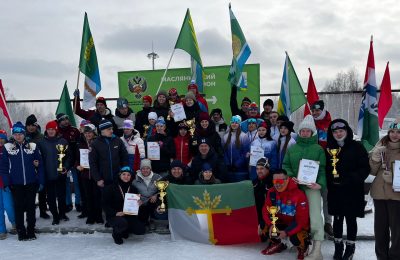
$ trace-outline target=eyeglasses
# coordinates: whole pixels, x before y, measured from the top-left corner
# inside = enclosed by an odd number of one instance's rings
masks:
[[[285,183],[286,179],[275,179],[271,181],[274,183],[272,184],[278,184],[283,185]]]
[[[400,124],[396,122],[392,122],[389,127],[389,129],[400,129]]]
[[[341,129],[346,128],[346,125],[342,122],[338,122],[334,123],[331,127],[331,130]]]

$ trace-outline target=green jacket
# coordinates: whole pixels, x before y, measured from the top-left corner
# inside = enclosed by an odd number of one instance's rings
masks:
[[[299,165],[301,159],[307,159],[316,161],[320,161],[318,176],[316,181],[324,190],[326,187],[326,176],[325,172],[326,160],[325,153],[322,147],[318,144],[318,140],[316,135],[309,138],[303,138],[299,136],[297,137],[296,144],[290,147],[285,155],[283,163],[283,169],[285,169],[290,177],[297,177]],[[308,187],[304,185],[299,185],[302,190],[308,189]]]

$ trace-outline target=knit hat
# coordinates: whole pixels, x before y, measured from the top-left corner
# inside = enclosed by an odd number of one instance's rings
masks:
[[[170,96],[174,96],[178,94],[177,90],[175,89],[177,88],[171,88],[170,90],[169,88],[168,95]]]
[[[167,92],[164,90],[159,90],[159,91],[156,96],[156,100],[160,95],[164,95],[167,99],[168,95]]]
[[[152,162],[148,159],[143,159],[140,164],[140,169],[141,169],[145,167],[149,167],[150,169],[152,168],[151,163]]]
[[[100,131],[110,128],[114,127],[113,126],[112,122],[106,119],[102,119],[104,120],[101,120],[98,127]]]
[[[69,119],[69,116],[63,113],[60,113],[56,115],[56,119],[58,123],[59,123],[67,119]]]
[[[152,104],[152,97],[148,95],[144,96],[143,96],[142,100],[145,101],[150,102],[148,103]]]
[[[251,104],[251,100],[247,97],[244,97],[242,100],[241,105],[243,105],[245,103]]]
[[[202,144],[208,144],[206,145],[211,146],[210,143],[210,142],[208,138],[200,138],[198,141],[198,145],[200,146]]]
[[[263,127],[267,129],[271,128],[270,127],[270,125],[265,121],[261,122],[258,126],[258,128]]]
[[[299,125],[299,130],[298,128],[299,133],[302,129],[308,129],[312,130],[314,136],[317,132],[314,120],[312,116],[311,115],[307,115]]]
[[[38,126],[37,119],[35,115],[33,114],[32,114],[28,116],[26,120],[26,124],[24,125],[27,125],[25,126],[32,125]]]
[[[249,110],[258,110],[258,105],[254,102],[252,102],[249,106]]]
[[[261,158],[257,161],[256,166],[261,166],[267,168],[271,167],[270,166],[269,163],[268,158],[264,157],[262,158]]]
[[[236,116],[232,116],[230,123],[233,124],[231,123],[236,123],[240,124],[241,122],[242,121],[240,116],[238,115],[234,115]]]
[[[128,100],[124,98],[121,97],[117,99],[117,108],[119,109],[123,108],[127,108],[129,105]]]
[[[156,124],[157,125],[166,125],[166,123],[164,119],[165,118],[161,116],[157,119]]]
[[[270,99],[268,99],[264,101],[263,106],[263,107],[268,106],[272,107],[273,109],[274,106],[274,102]]]
[[[170,167],[171,169],[177,167],[184,169],[185,167],[183,163],[179,160],[173,160],[170,165]]]
[[[179,122],[178,129],[178,130],[183,129],[189,130],[189,126],[182,122],[180,124]]]
[[[104,97],[98,97],[96,100],[96,106],[99,102],[100,103],[104,104],[105,107],[107,107],[106,101]]]
[[[53,121],[49,121],[46,125],[45,129],[47,130],[49,129],[53,129],[57,131],[58,131],[58,125],[56,120],[51,120]]]
[[[7,132],[5,130],[1,129],[0,132],[0,139],[4,139],[5,141],[9,140],[7,138]]]
[[[127,172],[131,174],[131,176],[133,172],[131,167],[127,166],[125,166],[121,168],[119,172],[119,176],[120,175],[124,172]]]
[[[289,121],[289,118],[285,115],[279,115],[277,119],[277,121],[281,121],[285,122]]]
[[[123,127],[121,128],[126,129],[134,129],[133,121],[128,119],[123,121]]]
[[[204,112],[200,112],[199,117],[199,122],[204,121],[202,120],[206,120],[209,121],[210,119],[209,115],[207,114],[209,113]]]
[[[221,115],[222,118],[222,110],[220,108],[216,108],[212,110],[210,114],[210,116],[215,115],[213,114],[218,113],[220,115]]]
[[[23,124],[19,121],[15,123],[12,128],[12,134],[18,133],[23,134],[25,134],[25,128]]]
[[[192,94],[194,93],[189,91],[185,96],[185,99],[191,99],[196,102],[196,98],[194,94]]]
[[[399,121],[400,121],[399,119],[396,119],[395,121],[391,123],[388,129],[388,131],[392,130],[396,130],[400,129],[400,125]]]
[[[96,133],[96,129],[94,125],[89,123],[90,124],[86,124],[84,127],[83,133],[92,132]]]
[[[323,100],[319,100],[315,102],[311,105],[311,110],[317,109],[322,110],[324,110],[324,104]]]
[[[282,127],[286,127],[289,131],[290,132],[294,132],[294,123],[290,121],[284,121],[280,124],[280,128]]]
[[[203,163],[202,168],[203,173],[205,171],[212,171],[212,168],[210,164],[208,163]]]
[[[150,112],[148,115],[148,120],[152,119],[157,120],[157,114],[154,112]]]
[[[188,88],[188,92],[189,91],[193,89],[196,91],[196,95],[198,92],[198,87],[193,79],[190,84],[189,83],[187,90]]]
[[[80,122],[80,127],[82,127],[88,124],[92,124],[91,123],[89,120],[85,120],[85,119]]]

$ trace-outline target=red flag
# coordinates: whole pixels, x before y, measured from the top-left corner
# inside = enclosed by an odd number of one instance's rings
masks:
[[[7,119],[10,129],[12,128],[12,121],[7,107],[6,102],[5,94],[1,79],[0,80],[0,109],[2,109],[4,115]]]
[[[310,109],[309,107],[315,102],[319,100],[319,96],[318,95],[310,68],[308,68],[309,72],[309,77],[307,93],[307,103],[305,107],[304,113],[304,117],[307,115],[312,114],[310,113]]]
[[[379,127],[382,129],[383,122],[385,117],[389,111],[392,105],[392,101],[391,84],[389,69],[388,64],[389,66],[389,62],[387,62],[387,64],[385,72],[382,81],[380,91],[380,95],[378,105],[378,115]]]

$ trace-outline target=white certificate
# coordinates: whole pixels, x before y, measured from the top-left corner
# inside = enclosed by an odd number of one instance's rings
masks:
[[[319,167],[319,161],[315,161],[306,159],[301,159],[299,165],[298,175],[297,178],[300,184],[305,184],[305,185],[313,183],[316,183]]]
[[[258,146],[251,146],[250,153],[251,153],[250,158],[250,166],[256,166],[258,160],[264,157],[264,149],[262,147]]]
[[[89,169],[90,168],[89,165],[89,149],[79,149],[80,153],[80,167],[81,165],[84,169],[85,168]]]
[[[139,207],[138,201],[140,200],[140,195],[131,193],[126,193],[125,196],[124,200],[123,213],[127,215],[138,215]]]
[[[400,190],[400,162],[399,160],[395,160],[392,166],[393,166],[393,190],[397,192],[399,192]]]
[[[158,143],[159,142],[147,142],[147,153],[148,159],[153,160],[160,160],[160,147]]]
[[[178,104],[171,105],[171,110],[174,114],[174,121],[177,122],[181,121],[187,118],[186,117],[186,116],[183,105],[180,103],[176,103]]]

